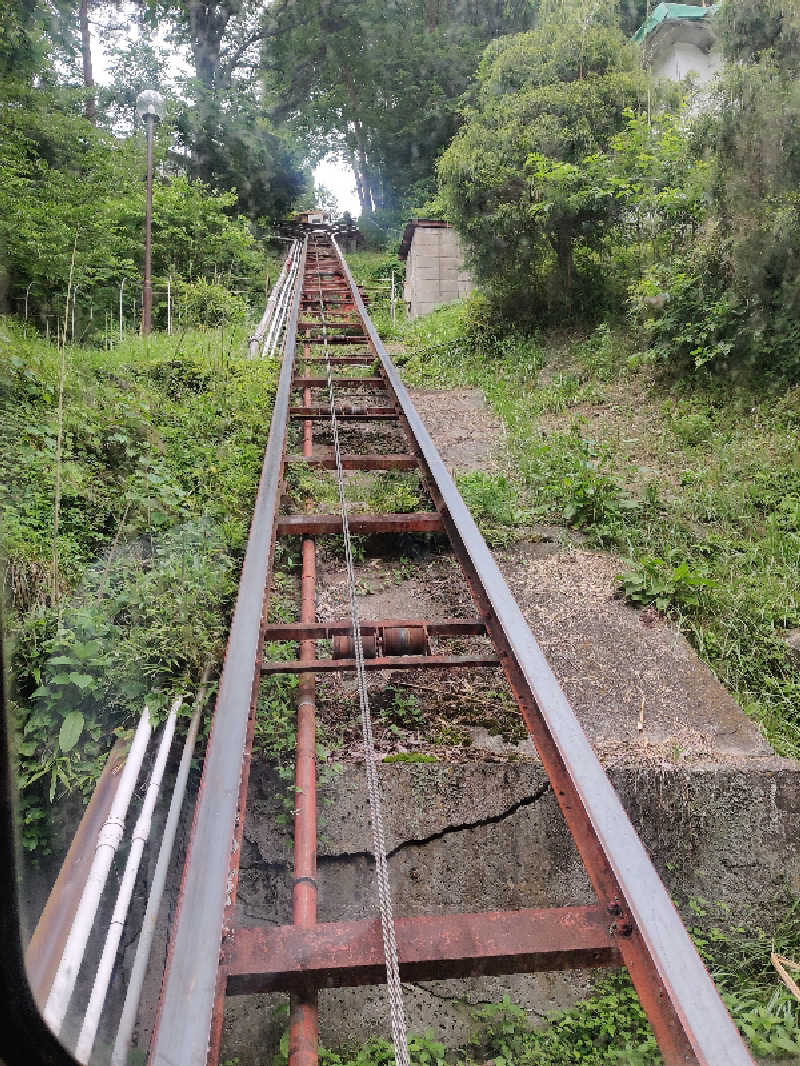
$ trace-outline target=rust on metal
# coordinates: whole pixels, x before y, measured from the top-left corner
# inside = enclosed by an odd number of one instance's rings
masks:
[[[385,656],[422,656],[429,652],[427,631],[424,626],[392,626],[384,628],[382,636],[382,648]]]
[[[436,621],[422,621],[418,619],[387,619],[375,620],[365,619],[360,622],[361,634],[374,633],[387,627],[422,626],[426,628],[429,635],[452,637],[485,635],[486,629],[485,624],[479,620],[448,619]],[[272,623],[265,628],[265,639],[277,641],[295,641],[305,639],[330,639],[333,635],[351,632],[352,625],[350,621],[344,620],[339,622],[316,623],[304,625],[296,623]]]
[[[419,462],[415,456],[402,454],[364,455],[349,453],[344,453],[341,457],[343,469],[368,471],[373,470],[413,470],[418,468]],[[301,456],[287,456],[287,464],[303,462],[311,466],[332,470],[336,469],[336,461],[334,456],[327,456],[305,458]]]
[[[312,364],[327,364],[329,361],[332,366],[357,365],[363,365],[372,366],[376,361],[375,357],[371,355],[370,356],[354,354],[349,356],[330,357],[329,360],[324,357],[308,357],[304,362]]]
[[[355,656],[355,648],[353,639],[351,634],[341,634],[333,637],[332,644],[332,656],[334,660],[353,660]],[[374,659],[377,654],[377,638],[375,634],[362,634],[362,651],[365,659]]]
[[[603,907],[589,906],[396,918],[395,925],[401,977],[408,981],[430,980],[614,966],[619,963],[618,948],[609,933],[608,915]],[[309,982],[320,987],[341,987],[385,983],[386,975],[379,919],[320,924],[303,932],[294,926],[238,928],[226,945],[223,965],[228,977],[229,995],[285,990]]]
[[[355,534],[400,533],[436,533],[444,530],[442,520],[438,512],[416,512],[407,514],[354,514],[348,518],[351,532]],[[301,515],[283,515],[277,521],[277,535],[282,536],[306,534],[315,536],[340,533],[342,526],[341,515],[325,514]]]
[[[501,664],[496,655],[404,655],[398,654],[367,658],[365,653],[365,669],[369,671],[386,670],[495,668]],[[324,672],[328,673],[355,670],[355,658],[333,658],[331,659],[318,659],[312,664],[305,663],[300,660],[276,661],[264,662],[261,668],[262,674],[305,673],[312,669],[316,672]]]
[[[371,376],[363,377],[337,377],[334,383],[338,386],[350,388],[356,388],[360,387],[377,389],[383,385],[384,378]],[[315,377],[297,377],[293,383],[294,387],[327,388],[327,378]]]
[[[335,411],[338,420],[390,420],[397,418],[397,411],[392,407],[367,407],[359,409],[343,405]],[[330,421],[330,410],[326,407],[313,407],[292,407],[289,414],[292,418]]]

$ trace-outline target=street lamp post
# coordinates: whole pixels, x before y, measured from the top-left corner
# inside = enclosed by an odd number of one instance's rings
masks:
[[[155,121],[163,119],[165,112],[165,99],[155,90],[146,90],[138,95],[136,102],[136,113],[145,124],[147,136],[147,183],[145,237],[145,258],[142,312],[142,335],[150,335],[152,326],[151,234],[152,224],[152,169],[153,147],[153,129]]]

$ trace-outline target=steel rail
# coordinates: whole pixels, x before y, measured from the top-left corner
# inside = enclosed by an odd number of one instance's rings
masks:
[[[522,614],[420,418],[370,318],[335,238],[331,240],[355,304],[427,477],[428,488],[464,569],[474,598],[501,657],[503,666],[599,900],[608,907],[615,929],[618,947],[650,1022],[667,1066],[696,1062],[705,1066],[753,1066],[753,1062],[647,853]]]
[[[228,866],[234,834],[245,741],[259,649],[262,610],[269,591],[282,464],[286,440],[294,358],[284,357],[225,659],[196,807],[192,832],[149,1060],[151,1066],[205,1066],[218,972],[220,946],[228,883]],[[293,353],[306,253],[304,242],[284,344],[284,353]],[[203,922],[203,937],[198,936],[198,921]]]

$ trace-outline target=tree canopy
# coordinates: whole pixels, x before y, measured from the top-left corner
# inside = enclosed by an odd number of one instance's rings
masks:
[[[464,124],[441,159],[439,170],[443,206],[467,238],[477,273],[514,317],[521,320],[546,308],[551,313],[580,300],[585,270],[576,264],[576,247],[590,251],[605,234],[610,198],[583,180],[589,173],[571,170],[589,156],[608,149],[611,139],[626,126],[626,110],[637,106],[645,96],[645,82],[635,54],[612,19],[602,16],[588,4],[553,4],[536,30],[495,41],[486,50],[478,70],[477,86],[464,113]]]

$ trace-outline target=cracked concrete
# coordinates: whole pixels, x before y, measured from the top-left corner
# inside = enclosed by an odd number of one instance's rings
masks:
[[[591,903],[594,896],[539,762],[531,759],[501,765],[480,763],[383,765],[381,771],[395,913],[405,915]],[[788,893],[800,894],[800,856],[795,845],[800,829],[800,767],[775,757],[747,768],[732,762],[712,766],[613,766],[609,775],[668,889],[681,904],[696,896],[730,907],[733,921],[767,927]],[[348,920],[376,915],[371,836],[362,767],[351,766],[325,791],[318,870],[320,921]],[[573,972],[407,984],[406,1004],[412,1030],[430,1028],[449,1045],[458,1045],[470,1032],[472,1006],[508,995],[538,1018],[589,993],[593,974]],[[290,837],[275,827],[279,788],[267,767],[253,766],[239,892],[239,920],[244,924],[290,920]],[[388,1013],[383,989],[323,990],[320,1000],[321,1039],[328,1047],[357,1042],[386,1031]],[[260,1064],[276,1046],[286,1018],[274,1014],[280,996],[249,996],[229,1000],[226,1010],[224,1058],[238,1057],[240,1066]]]

